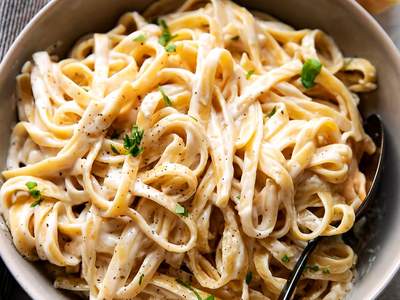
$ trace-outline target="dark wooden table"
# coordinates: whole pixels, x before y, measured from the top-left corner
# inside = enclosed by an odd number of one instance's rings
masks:
[[[23,28],[29,21],[49,0],[0,0],[0,61],[16,37]],[[4,300],[9,299],[14,300],[30,300],[30,298],[15,281],[6,268],[0,258],[0,300]],[[398,274],[378,300],[396,300],[400,299],[400,275]],[[400,18],[400,8],[397,15],[393,17],[393,12],[388,14],[392,17]],[[382,15],[379,20],[382,21]],[[72,0],[64,0],[67,1],[74,1]]]

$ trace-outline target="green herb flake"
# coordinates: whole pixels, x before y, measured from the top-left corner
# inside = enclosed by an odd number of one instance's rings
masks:
[[[169,42],[177,36],[178,35],[171,35],[168,25],[166,24],[165,20],[161,19],[158,22],[162,30],[161,35],[159,39],[159,42],[162,46],[166,47]]]
[[[120,155],[121,154],[117,148],[112,144],[110,145],[112,146],[110,146],[113,153],[118,154],[116,155]]]
[[[137,36],[133,39],[133,41],[138,42],[140,42],[141,43],[146,41],[146,36],[143,34],[141,34]]]
[[[130,154],[135,157],[142,153],[144,148],[140,146],[144,134],[144,130],[140,128],[136,125],[132,127],[131,135],[125,135],[123,142],[124,147],[128,152]]]
[[[178,202],[176,205],[175,212],[180,215],[183,216],[188,217],[188,210],[183,206],[181,206]]]
[[[314,273],[319,271],[320,269],[318,265],[307,265],[306,267],[310,272],[314,272]]]
[[[36,188],[37,187],[37,183],[32,181],[30,181],[25,184],[29,190],[32,190]]]
[[[271,111],[267,116],[269,118],[271,118],[276,112],[276,106],[274,106],[274,107]]]
[[[246,79],[249,80],[250,78],[255,72],[254,70],[249,70],[246,74]]]
[[[139,285],[141,285],[144,277],[144,274],[141,274],[139,280]]]
[[[33,208],[39,205],[40,205],[40,204],[42,201],[42,199],[39,199],[35,201],[29,206]]]
[[[330,274],[330,272],[329,268],[322,268],[322,273],[325,274]]]
[[[31,207],[35,207],[39,205],[42,201],[41,194],[40,190],[37,189],[37,183],[32,181],[30,181],[25,184],[27,187],[31,196],[35,201],[31,204]]]
[[[167,106],[172,106],[172,103],[170,99],[166,94],[162,88],[163,87],[159,87],[159,91],[161,94],[164,101]]]
[[[284,263],[288,263],[290,260],[289,256],[286,254],[283,256],[282,255],[281,261]]]
[[[246,283],[246,284],[250,284],[250,283],[252,280],[253,276],[252,272],[248,272],[246,275],[245,279]]]
[[[33,189],[29,191],[30,194],[34,199],[39,200],[41,198],[41,194],[39,190],[35,189]]]
[[[236,35],[232,37],[231,40],[234,41],[238,41],[240,38],[240,36],[238,35]]]
[[[178,278],[177,277],[176,282],[179,284],[185,287],[193,292],[198,300],[203,300],[199,293],[192,287],[190,283],[184,282],[182,279]]]
[[[165,20],[163,19],[158,19],[157,21],[158,25],[162,28],[162,31],[169,32],[169,28]]]
[[[175,45],[171,43],[169,44],[165,47],[165,50],[170,53],[175,52],[176,52],[176,45]]]
[[[215,300],[214,295],[209,295],[208,297],[203,300],[214,300],[214,298]]]
[[[301,81],[304,87],[308,89],[313,87],[315,84],[315,80],[318,75],[321,71],[322,67],[322,64],[316,59],[307,59],[304,64],[302,68],[301,75]]]

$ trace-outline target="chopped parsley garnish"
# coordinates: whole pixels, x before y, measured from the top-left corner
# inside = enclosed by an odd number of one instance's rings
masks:
[[[247,284],[251,284],[250,283],[252,280],[253,275],[252,272],[248,272],[246,275],[245,280]]]
[[[250,78],[255,72],[254,70],[249,70],[246,74],[246,79],[249,80]]]
[[[26,183],[26,185],[29,190],[30,191],[36,188],[37,187],[37,183],[32,181],[30,181]]]
[[[285,254],[286,255],[282,256],[281,260],[282,260],[283,263],[288,263],[290,260],[289,256]]]
[[[144,274],[141,274],[139,280],[139,285],[141,285],[144,277]]]
[[[140,145],[144,134],[144,130],[141,129],[136,125],[132,127],[132,130],[130,135],[125,135],[123,142],[124,146],[124,147],[128,152],[130,154],[135,157],[142,153],[143,149]]]
[[[110,146],[113,153],[118,154],[116,155],[120,155],[121,154],[117,148],[112,144],[110,145],[112,146]]]
[[[172,106],[172,103],[170,99],[166,94],[162,88],[163,87],[159,87],[159,90],[166,105],[168,106]]]
[[[39,190],[35,189],[31,190],[29,192],[31,196],[35,199],[39,199],[41,196],[41,194]]]
[[[176,205],[175,212],[180,215],[183,216],[188,217],[188,210],[183,206],[181,206],[178,202]]]
[[[140,42],[145,42],[146,40],[146,36],[143,34],[141,34],[139,35],[133,39],[133,41]]]
[[[193,288],[192,287],[190,283],[188,282],[184,282],[182,279],[178,278],[177,277],[176,282],[188,289],[192,291],[195,295],[197,299],[198,300],[203,300],[197,291]],[[209,296],[206,298],[210,300],[209,297],[211,296]],[[214,299],[214,295],[213,298],[210,299]]]
[[[167,24],[166,24],[165,20],[161,19],[158,22],[160,27],[162,28],[162,31],[161,35],[159,39],[159,43],[163,46],[167,46],[169,42],[177,36],[178,35],[174,35],[172,36],[169,29]]]
[[[308,88],[312,88],[315,84],[315,80],[322,68],[322,64],[316,59],[307,59],[304,64],[302,68],[301,75],[301,81],[304,87],[308,89]]]
[[[309,272],[318,272],[320,269],[318,265],[308,265],[305,267],[311,271]]]
[[[266,116],[270,118],[271,117],[276,113],[276,106],[274,106],[274,107],[271,111],[271,112]]]
[[[165,48],[166,51],[170,53],[172,52],[176,52],[176,45],[175,45],[171,43],[172,44],[168,44]]]
[[[27,186],[29,193],[33,198],[35,200],[31,205],[31,207],[35,207],[41,203],[42,202],[41,193],[37,188],[37,183],[32,181],[30,181],[25,184]]]
[[[208,297],[203,300],[214,300],[214,298],[215,300],[214,295],[209,295]]]
[[[41,204],[40,203],[42,202],[42,200],[40,197],[39,199],[34,201],[31,205],[32,209],[33,208],[37,206]]]
[[[232,37],[231,40],[234,41],[238,41],[240,38],[240,36],[238,35],[236,35]]]
[[[330,274],[330,272],[329,268],[322,268],[323,275],[324,274]]]

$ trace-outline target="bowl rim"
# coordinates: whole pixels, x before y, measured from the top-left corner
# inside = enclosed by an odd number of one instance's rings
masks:
[[[38,12],[25,26],[10,46],[5,55],[0,63],[0,78],[4,73],[6,68],[9,63],[13,54],[14,50],[22,45],[24,39],[28,34],[31,30],[34,30],[35,25],[40,22],[43,18],[58,6],[63,0],[51,0],[41,8]],[[35,285],[31,283],[28,279],[23,276],[17,276],[16,271],[13,267],[13,253],[8,251],[5,247],[0,247],[0,256],[8,270],[13,277],[27,294],[34,300],[38,300],[42,297],[40,289],[35,288]],[[2,213],[0,217],[1,217],[9,232],[9,228],[4,219]],[[10,242],[14,245],[11,238]]]
[[[375,31],[382,41],[384,46],[390,53],[390,58],[395,64],[395,68],[400,71],[400,52],[392,40],[374,17],[365,10],[360,4],[353,0],[348,0],[344,1],[338,1],[337,4],[345,10],[349,10],[351,14],[355,15],[357,18],[365,20],[365,25],[368,26],[368,30]],[[25,38],[31,30],[35,30],[35,26],[58,6],[65,1],[62,0],[51,0],[43,6],[33,18],[29,21],[18,35],[11,45],[0,63],[0,77],[1,77],[10,61],[16,48],[21,47]],[[42,298],[41,290],[37,288],[24,276],[17,276],[16,272],[13,268],[13,259],[12,257],[14,253],[7,251],[8,247],[0,247],[0,256],[9,271],[24,290],[32,299],[38,300]],[[384,275],[380,277],[374,289],[367,293],[368,299],[376,299],[385,289],[400,269],[400,256],[391,266]],[[0,217],[4,220],[3,216]]]

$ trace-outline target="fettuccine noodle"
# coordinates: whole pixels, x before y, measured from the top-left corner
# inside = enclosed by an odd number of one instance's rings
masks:
[[[123,15],[115,28],[107,33],[88,35],[77,42],[67,59],[59,60],[45,52],[36,52],[17,78],[19,123],[14,127],[1,194],[2,212],[10,229],[16,249],[27,259],[49,261],[55,274],[55,287],[76,292],[92,299],[276,299],[297,259],[308,241],[320,235],[333,237],[320,244],[313,255],[296,292],[296,299],[342,299],[350,288],[356,257],[352,249],[336,237],[353,227],[356,210],[366,197],[366,178],[357,166],[363,153],[373,153],[376,147],[363,130],[356,93],[375,90],[375,67],[365,59],[344,57],[332,39],[320,30],[296,30],[262,13],[253,14],[230,1],[214,0],[210,3],[188,0],[174,14],[159,15],[159,25],[153,24],[135,12]],[[307,61],[321,62],[322,66],[311,88],[306,88],[301,78]],[[155,15],[163,5],[157,4],[146,11],[145,16]]]

